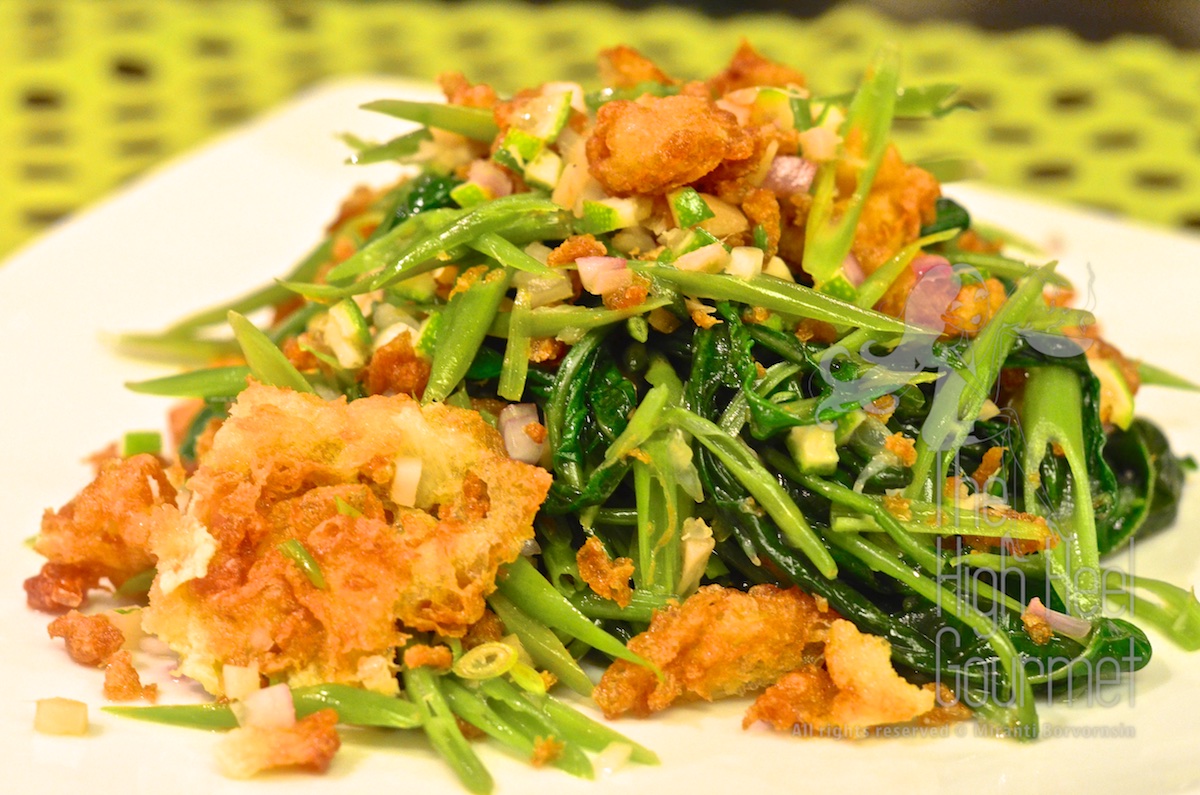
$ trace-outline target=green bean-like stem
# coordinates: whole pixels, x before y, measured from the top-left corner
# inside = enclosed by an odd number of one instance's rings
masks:
[[[228,320],[253,376],[266,385],[292,389],[298,392],[314,393],[314,389],[305,378],[267,336],[245,317],[232,310],[228,314]]]
[[[410,217],[367,243],[348,258],[332,268],[325,277],[328,282],[333,283],[382,269],[403,256],[417,237],[442,228],[466,215],[468,210],[448,208],[439,208],[426,211]]]
[[[428,667],[404,668],[402,675],[405,690],[409,698],[417,707],[421,715],[422,725],[436,751],[445,759],[461,782],[469,791],[483,795],[493,790],[493,779],[465,738],[455,721],[454,714],[440,688],[437,675]]]
[[[556,762],[557,766],[580,778],[590,779],[594,777],[594,769],[579,743],[569,736],[550,718],[537,699],[543,697],[517,688],[501,677],[482,681],[481,689],[493,702],[493,708],[512,725],[523,731],[530,738],[553,738],[563,743],[560,756]]]
[[[1081,409],[1083,398],[1079,375],[1064,367],[1037,367],[1029,370],[1020,411],[1021,426],[1024,436],[1025,509],[1032,513],[1045,513],[1045,507],[1038,504],[1036,495],[1040,480],[1040,466],[1049,445],[1054,442],[1061,446],[1071,473],[1071,484],[1067,499],[1070,517],[1055,528],[1064,541],[1047,552],[1052,571],[1055,590],[1063,600],[1069,613],[1091,619],[1099,616],[1101,608],[1100,566],[1090,478],[1087,466]]]
[[[365,110],[381,113],[427,126],[445,130],[482,142],[491,142],[499,130],[490,110],[435,102],[424,102],[390,99],[373,101],[360,106]]]
[[[552,517],[541,517],[538,522],[538,541],[541,548],[541,560],[548,577],[556,589],[568,596],[577,592],[585,587],[578,569],[576,552],[571,533]]]
[[[229,339],[214,339],[194,337],[187,333],[173,334],[154,334],[128,333],[106,338],[106,342],[117,352],[123,355],[145,360],[168,362],[174,364],[206,365],[217,359],[237,354],[239,350],[237,343]]]
[[[179,398],[187,397],[198,398],[224,398],[237,396],[246,385],[246,380],[250,373],[249,366],[231,366],[200,369],[178,374],[135,382],[126,382],[126,388],[136,393]]]
[[[632,748],[630,759],[641,764],[658,765],[659,757],[652,751],[605,725],[593,720],[558,700],[548,696],[539,698],[528,694],[525,698],[538,703],[552,721],[572,740],[588,750],[600,751],[614,743],[626,744]]]
[[[797,505],[742,441],[727,434],[717,425],[688,410],[676,408],[666,412],[666,421],[688,432],[700,442],[733,473],[766,513],[774,520],[789,543],[804,553],[824,576],[831,579],[837,576],[837,566],[819,537],[814,533]]]
[[[182,727],[212,730],[234,729],[238,726],[237,720],[228,704],[211,703],[184,705],[122,706],[106,706],[101,709],[110,714],[157,723]]]
[[[505,268],[494,268],[452,298],[437,334],[429,379],[422,400],[424,404],[444,400],[457,386],[465,376],[507,291],[511,277],[511,271]]]
[[[729,436],[737,436],[747,420],[749,404],[745,392],[739,390],[727,406],[720,419],[718,424]],[[771,393],[775,388],[800,372],[801,366],[784,361],[772,365],[755,385],[755,392],[764,397]]]
[[[947,255],[952,263],[969,265],[981,269],[990,275],[1016,281],[1024,278],[1038,270],[1038,266],[1023,261],[1000,255],[957,250]],[[1047,284],[1057,287],[1067,289],[1072,287],[1070,280],[1056,273],[1052,273],[1047,278]]]
[[[685,519],[691,516],[693,503],[681,486],[676,468],[671,459],[670,442],[662,432],[654,434],[640,446],[648,461],[634,459],[633,464],[635,491],[638,508],[638,564],[639,587],[656,593],[673,594],[678,591],[682,562],[682,527]]]
[[[672,598],[671,594],[634,588],[630,605],[622,607],[612,600],[593,593],[580,593],[568,597],[574,606],[589,618],[619,620],[642,624],[649,624],[655,612],[666,607]]]
[[[943,572],[944,560],[934,550],[923,544],[910,534],[906,526],[894,517],[881,502],[839,484],[814,476],[797,473],[797,482],[837,504],[871,517],[879,527],[883,529],[900,550],[925,570],[939,576]],[[991,601],[1003,604],[1009,609],[1019,613],[1024,612],[1024,606],[1003,592],[982,581],[975,584],[978,595]]]
[[[433,140],[427,128],[418,130],[395,137],[383,143],[369,144],[352,137],[343,136],[343,139],[357,150],[347,160],[347,164],[362,165],[408,158],[416,154],[423,142]]]
[[[407,700],[347,685],[331,683],[293,689],[292,696],[298,717],[302,717],[325,708],[334,708],[338,713],[340,723],[357,726],[406,729],[415,728],[421,725],[421,717],[416,706]],[[105,707],[105,712],[136,719],[191,728],[210,729],[229,729],[237,727],[237,720],[228,704],[216,703],[186,705],[124,706]]]
[[[497,391],[499,397],[511,401],[520,401],[523,394],[528,371],[531,337],[526,331],[530,314],[528,291],[519,288],[510,313],[509,331]]]
[[[728,275],[678,270],[672,267],[631,263],[630,268],[638,273],[673,286],[683,293],[700,298],[734,301],[790,315],[828,322],[837,326],[859,327],[874,331],[893,333],[920,332],[901,321],[878,312],[861,308],[853,304],[801,285],[787,282],[768,276],[758,276],[746,279]]]
[[[1188,380],[1165,369],[1144,361],[1137,363],[1139,381],[1144,386],[1149,385],[1160,386],[1195,392],[1200,392],[1200,385]]]
[[[608,309],[601,307],[587,307],[568,305],[541,307],[531,310],[525,328],[529,335],[535,337],[552,337],[569,332],[584,332],[616,324],[672,303],[669,298],[650,298],[641,304],[621,309]],[[499,314],[488,333],[497,337],[508,337],[511,319],[508,314]]]
[[[964,355],[965,372],[953,372],[944,378],[931,406],[916,443],[917,458],[912,468],[913,479],[905,494],[909,498],[930,501],[936,490],[934,464],[941,463],[938,472],[947,476],[961,446],[995,383],[1004,361],[1016,340],[1021,326],[1042,300],[1042,292],[1050,275],[1054,272],[1055,263],[1051,263],[1033,272],[1024,280],[977,336]]]
[[[896,520],[910,533],[920,535],[971,535],[987,538],[1007,538],[1019,540],[1045,541],[1049,535],[1048,527],[1044,523],[998,515],[993,516],[970,510],[960,513],[952,506],[937,506],[931,503],[909,502],[909,509],[913,516],[912,520]],[[883,530],[871,516],[855,512],[833,516],[832,531],[873,532]]]
[[[477,238],[469,243],[469,247],[484,254],[502,265],[524,272],[541,275],[555,274],[553,269],[545,265],[500,235],[492,232],[482,234]]]
[[[309,714],[323,708],[334,708],[338,712],[340,721],[350,725],[407,729],[421,726],[421,715],[416,705],[405,699],[343,684],[330,683],[293,689],[292,694],[299,715]]]
[[[369,283],[366,289],[354,292],[364,292],[385,287],[406,276],[415,274],[417,266],[454,247],[466,244],[487,233],[499,230],[522,217],[543,219],[549,227],[558,225],[565,211],[548,200],[531,194],[516,194],[494,200],[475,209],[433,234],[424,237],[406,251],[402,257],[378,273]],[[438,267],[445,263],[435,260],[430,267]]]
[[[609,446],[596,472],[604,471],[616,466],[648,440],[662,427],[662,418],[667,407],[678,403],[682,388],[670,365],[663,358],[656,358],[652,363],[647,375],[648,380],[661,378],[666,380],[650,389],[637,407],[625,428]],[[671,371],[669,380],[666,372]],[[639,527],[642,520],[639,515]]]
[[[846,119],[840,131],[844,140],[854,133],[860,134],[861,152],[856,153],[861,166],[856,169],[854,193],[845,201],[835,204],[837,189],[837,171],[846,159],[846,153],[841,151],[841,161],[828,162],[820,168],[813,191],[813,201],[806,227],[802,268],[812,277],[817,289],[836,295],[854,296],[855,288],[843,272],[843,262],[850,251],[861,212],[886,149],[897,96],[899,69],[899,55],[895,46],[885,46],[877,55],[849,106]]]
[[[536,716],[552,726],[564,740],[591,751],[602,751],[616,741],[632,748],[631,759],[646,766],[659,764],[658,755],[603,724],[596,722],[553,697],[521,692],[502,679],[485,682],[484,691],[492,698],[503,701],[514,709]]]
[[[561,682],[572,690],[586,697],[591,695],[594,685],[575,659],[552,631],[527,615],[502,594],[497,592],[488,597],[488,603],[504,624],[506,629],[516,635],[535,663],[554,674]]]
[[[331,302],[347,297],[387,287],[399,281],[442,267],[446,262],[442,257],[461,246],[465,246],[482,235],[511,227],[519,227],[522,234],[550,235],[564,228],[569,213],[546,199],[530,194],[515,194],[488,202],[462,215],[453,214],[448,216],[453,219],[440,228],[406,242],[396,257],[372,275],[368,275],[348,285],[317,284],[288,280],[280,282],[287,288],[310,299]],[[378,241],[386,252],[399,240],[388,243],[393,232]],[[345,274],[346,269],[335,269],[332,274],[336,278]],[[393,231],[400,239],[402,226]],[[360,270],[365,266],[355,265],[354,270]]]
[[[502,744],[514,750],[526,760],[530,759],[534,752],[534,745],[532,741],[505,721],[488,706],[485,699],[475,691],[467,688],[450,677],[445,677],[442,682],[442,689],[447,702],[455,714]]]
[[[1163,581],[1115,571],[1107,571],[1105,575],[1105,595],[1112,601],[1127,610],[1130,617],[1148,622],[1183,650],[1192,652],[1200,650],[1200,604],[1193,589],[1187,590]],[[1153,596],[1154,600],[1148,599],[1146,594]],[[1135,595],[1135,589],[1142,592]]]
[[[580,612],[547,581],[527,559],[519,557],[503,569],[497,580],[497,590],[530,617],[582,641],[605,654],[657,671],[657,667],[640,656],[628,650],[621,641],[599,628]]]

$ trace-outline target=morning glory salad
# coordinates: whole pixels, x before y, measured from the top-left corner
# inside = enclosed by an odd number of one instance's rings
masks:
[[[1127,357],[1103,336],[1055,264],[941,192],[954,164],[908,162],[889,139],[893,121],[967,112],[951,85],[903,86],[896,49],[883,48],[853,90],[833,92],[743,43],[723,70],[705,80],[679,80],[628,46],[601,52],[598,89],[552,81],[506,96],[456,73],[441,76],[444,104],[381,98],[364,108],[398,118],[396,138],[378,143],[346,135],[353,163],[396,162],[396,182],[354,191],[309,255],[274,283],[153,333],[122,336],[123,353],[174,361],[182,370],[129,388],[174,399],[169,438],[134,432],[95,457],[96,478],[62,508],[48,511],[33,545],[47,562],[25,585],[30,607],[58,615],[48,629],[81,664],[104,667],[107,699],[155,702],[131,651],[151,635],[213,699],[200,705],[126,704],[105,709],[134,718],[226,731],[216,762],[234,778],[274,768],[328,769],[341,743],[340,725],[422,732],[469,791],[493,788],[475,743],[492,742],[533,763],[587,778],[618,763],[657,764],[655,753],[622,735],[617,717],[644,717],[695,700],[747,697],[743,726],[847,740],[971,720],[1009,741],[1036,740],[1038,701],[1099,687],[1105,665],[1134,677],[1153,654],[1144,626],[1188,650],[1200,649],[1200,607],[1190,590],[1105,566],[1105,556],[1172,524],[1191,460],[1174,455],[1160,429],[1134,412],[1140,387],[1195,388],[1179,376]],[[77,725],[69,704],[45,704],[46,730]],[[99,593],[117,597],[120,607],[95,609]]]

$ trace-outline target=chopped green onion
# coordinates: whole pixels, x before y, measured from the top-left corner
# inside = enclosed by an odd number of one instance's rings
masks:
[[[320,590],[327,590],[327,584],[319,565],[304,545],[297,538],[291,538],[278,545],[279,551],[293,561],[314,587]]]
[[[491,678],[509,672],[518,661],[517,651],[511,646],[501,642],[487,642],[473,648],[466,652],[453,663],[452,671],[463,679],[476,680]]]
[[[132,431],[123,435],[120,454],[126,458],[140,454],[160,455],[162,448],[162,438],[160,433],[156,431]]]

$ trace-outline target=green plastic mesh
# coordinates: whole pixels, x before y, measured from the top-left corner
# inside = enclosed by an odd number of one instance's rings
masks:
[[[594,55],[600,47],[629,42],[679,77],[707,76],[724,64],[742,36],[770,55],[806,70],[814,87],[827,92],[851,88],[874,48],[888,39],[903,46],[906,83],[956,81],[981,112],[953,114],[938,123],[902,124],[896,135],[908,158],[969,154],[984,166],[984,178],[994,184],[1178,227],[1200,229],[1199,53],[1180,53],[1154,38],[1128,37],[1097,46],[1055,29],[997,35],[950,23],[898,24],[864,8],[842,7],[810,23],[772,14],[713,20],[680,8],[632,12],[576,2],[533,7],[506,2],[288,2],[260,0],[2,0],[0,9],[0,254],[133,176],[331,75],[390,74],[429,78],[452,68],[508,91],[549,79],[574,79],[595,85]]]

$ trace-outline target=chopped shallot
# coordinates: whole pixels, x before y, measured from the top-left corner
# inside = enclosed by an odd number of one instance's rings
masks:
[[[1046,607],[1038,597],[1033,597],[1026,608],[1027,613],[1045,621],[1052,631],[1058,634],[1078,640],[1086,638],[1092,630],[1092,625],[1089,621],[1066,614]]]
[[[469,168],[467,176],[469,181],[479,185],[494,198],[506,196],[512,194],[512,183],[508,176],[494,163],[488,160],[474,160]]]
[[[772,162],[762,183],[762,187],[772,191],[783,198],[808,192],[816,172],[816,164],[798,156],[782,155],[776,157]]]
[[[591,294],[600,295],[602,292],[599,281],[602,274],[618,271],[627,271],[627,261],[619,257],[590,256],[577,258],[576,263],[583,288]]]
[[[856,286],[861,285],[865,278],[861,265],[856,256],[852,253],[848,253],[843,260],[842,267],[843,272],[848,280]]]
[[[498,420],[498,427],[502,436],[506,450],[511,458],[526,463],[535,464],[541,459],[545,446],[545,441],[537,442],[526,431],[527,425],[539,423],[537,405],[530,403],[508,405],[501,411]]]
[[[946,258],[939,255],[927,254],[920,254],[911,261],[910,267],[916,276],[922,276],[934,267],[943,266],[949,266],[950,262]]]

